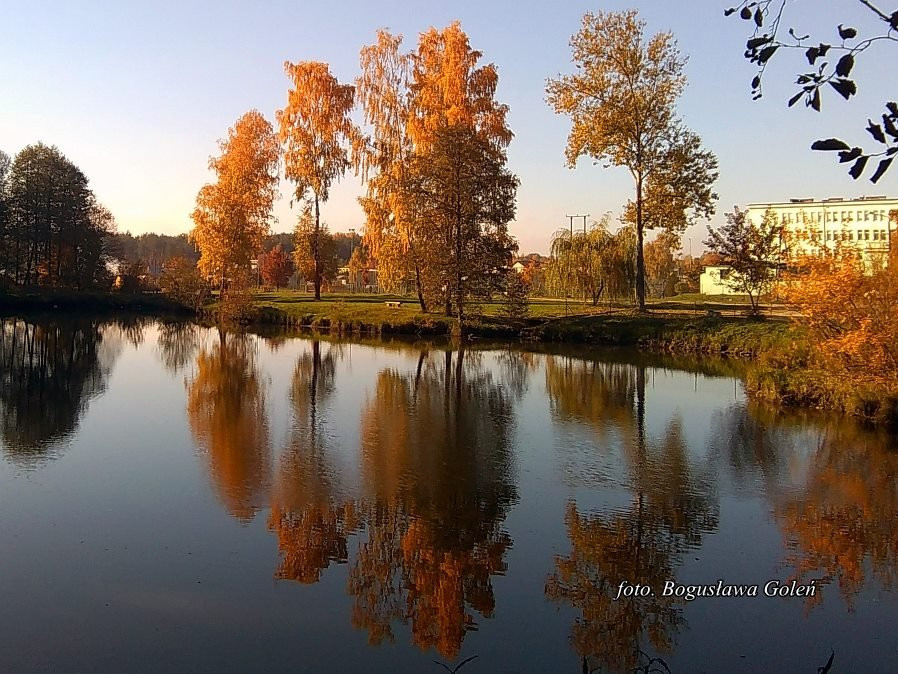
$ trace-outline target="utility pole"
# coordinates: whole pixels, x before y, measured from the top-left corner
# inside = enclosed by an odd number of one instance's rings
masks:
[[[583,218],[584,228],[584,235],[586,232],[586,220],[589,216],[589,214],[578,214],[574,215],[565,215],[569,219],[570,225],[571,240],[570,243],[573,247],[574,224],[574,218]],[[567,283],[564,290],[565,298],[565,314],[569,314],[568,307],[568,294],[569,288]],[[567,279],[569,284],[571,273],[571,255],[569,251],[568,258],[568,270]]]

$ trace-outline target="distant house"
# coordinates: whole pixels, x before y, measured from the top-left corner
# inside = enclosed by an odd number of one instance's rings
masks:
[[[744,294],[744,292],[738,289],[734,289],[736,277],[736,273],[728,266],[706,266],[700,276],[700,293],[704,295],[731,295]]]
[[[544,262],[548,259],[537,253],[532,253],[525,256],[515,259],[511,266],[511,269],[520,274],[529,269],[535,270],[540,268]]]

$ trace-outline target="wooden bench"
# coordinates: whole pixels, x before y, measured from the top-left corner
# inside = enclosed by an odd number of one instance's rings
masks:
[[[388,309],[389,308],[400,308],[402,303],[400,302],[402,301],[386,301],[385,303]]]

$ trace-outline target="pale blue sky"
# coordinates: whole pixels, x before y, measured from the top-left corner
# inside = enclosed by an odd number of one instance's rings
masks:
[[[208,180],[207,161],[218,140],[243,112],[256,107],[270,119],[286,99],[285,59],[328,61],[339,79],[350,82],[357,73],[359,48],[373,41],[376,28],[387,27],[414,43],[420,31],[459,19],[485,61],[496,63],[500,74],[498,98],[510,106],[509,122],[516,136],[509,150],[509,167],[521,178],[517,217],[511,228],[523,251],[546,251],[550,232],[566,224],[565,214],[617,212],[633,191],[625,168],[603,170],[584,159],[575,171],[565,168],[563,152],[570,121],[553,113],[544,102],[545,78],[571,70],[568,41],[586,10],[638,8],[650,32],[671,29],[690,60],[687,69],[690,84],[679,105],[683,117],[720,159],[718,223],[733,205],[792,198],[895,194],[898,171],[892,171],[875,187],[865,180],[854,183],[831,157],[807,149],[814,139],[834,135],[865,143],[864,122],[896,94],[887,63],[896,61],[894,49],[859,61],[855,71],[862,89],[851,105],[825,95],[823,116],[800,107],[786,110],[793,74],[805,63],[799,53],[769,69],[766,98],[752,103],[748,89],[753,68],[741,57],[749,25],[721,13],[728,0],[662,0],[583,2],[497,2],[464,0],[451,3],[299,1],[18,2],[2,1],[3,37],[0,41],[0,148],[11,154],[37,140],[56,145],[84,170],[100,200],[112,210],[122,231],[187,232],[196,191]],[[796,0],[796,27],[831,31],[836,23],[854,23],[864,14],[856,0]],[[336,232],[364,225],[356,199],[362,188],[350,175],[334,191],[322,214]],[[274,231],[291,230],[296,216],[288,206],[289,187],[284,183]],[[704,236],[703,224],[686,233],[697,251]],[[811,21],[805,8],[825,6],[828,16]]]

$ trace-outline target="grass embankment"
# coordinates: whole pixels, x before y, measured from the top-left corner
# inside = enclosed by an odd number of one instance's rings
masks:
[[[753,397],[779,404],[814,407],[842,412],[878,422],[898,423],[898,391],[865,385],[862,379],[837,375],[815,364],[812,346],[800,325],[784,319],[755,320],[736,315],[696,315],[687,311],[678,311],[666,303],[653,305],[651,314],[604,307],[591,307],[555,300],[531,301],[531,315],[526,319],[511,320],[498,316],[500,305],[492,303],[481,305],[482,315],[464,323],[464,333],[477,339],[494,337],[548,343],[637,347],[643,350],[671,354],[707,354],[745,361],[744,378],[746,389]],[[416,303],[400,297],[345,295],[327,296],[324,302],[314,302],[309,296],[295,293],[267,293],[257,297],[261,321],[326,329],[339,334],[369,334],[430,336],[451,334],[457,327],[456,319],[420,311]],[[403,301],[401,308],[387,308],[385,301]],[[717,306],[697,305],[702,312]],[[564,315],[574,310],[584,312],[580,315]]]
[[[160,294],[110,292],[41,288],[33,290],[0,290],[0,311],[7,312],[36,311],[62,311],[74,313],[86,313],[103,315],[121,313],[134,313],[152,315],[195,315],[193,310]]]

